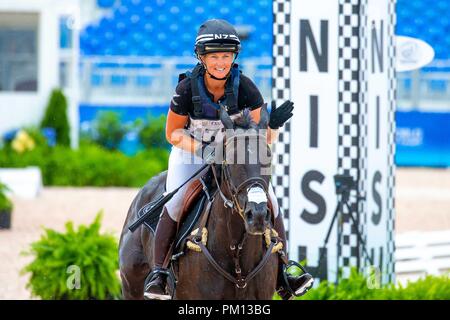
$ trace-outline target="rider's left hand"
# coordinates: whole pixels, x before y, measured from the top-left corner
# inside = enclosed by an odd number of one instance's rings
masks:
[[[287,100],[280,106],[278,108],[274,105],[273,105],[270,113],[269,126],[272,129],[277,129],[282,126],[283,126],[286,121],[290,119],[293,115],[292,111],[294,107],[293,106],[294,103],[289,100]]]

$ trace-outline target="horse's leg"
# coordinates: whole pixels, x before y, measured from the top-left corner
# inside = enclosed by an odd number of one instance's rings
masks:
[[[120,273],[122,281],[122,290],[123,298],[127,300],[144,300],[143,294],[144,282],[146,277],[150,270],[150,256],[143,252],[143,246],[147,248],[152,245],[151,241],[151,237],[147,236],[142,238],[147,238],[148,241],[141,243],[141,233],[139,229],[134,232],[128,232],[123,235],[122,243],[119,251]]]

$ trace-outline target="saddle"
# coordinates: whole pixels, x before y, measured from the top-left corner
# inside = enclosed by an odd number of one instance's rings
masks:
[[[182,213],[177,226],[177,233],[175,239],[175,243],[174,252],[177,252],[180,248],[184,240],[189,234],[200,217],[205,204],[207,203],[209,194],[212,194],[215,188],[212,183],[212,171],[210,168],[203,176],[189,183],[183,203]],[[143,224],[148,227],[154,234],[161,215],[162,209],[147,217]],[[154,203],[155,202],[149,202],[138,211],[138,218],[150,210]]]

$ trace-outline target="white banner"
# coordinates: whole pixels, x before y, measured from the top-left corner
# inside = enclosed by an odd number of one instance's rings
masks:
[[[388,216],[389,211],[394,209],[388,207],[388,186],[389,164],[387,160],[390,144],[388,140],[390,124],[389,114],[390,102],[388,96],[388,66],[388,27],[389,23],[388,8],[389,0],[369,0],[367,9],[368,21],[368,47],[367,51],[368,57],[368,67],[367,74],[368,86],[367,101],[368,105],[367,112],[368,126],[367,145],[368,151],[367,164],[368,176],[366,188],[367,192],[366,207],[367,220],[366,227],[367,245],[369,253],[373,255],[374,265],[381,269],[385,269],[385,265],[387,260]],[[385,270],[380,270],[381,274],[385,275]]]
[[[291,79],[292,83],[291,97],[295,104],[295,110],[291,126],[291,134],[290,217],[289,250],[291,259],[299,260],[299,247],[307,247],[306,257],[309,264],[316,265],[319,258],[319,249],[322,245],[336,205],[333,177],[337,167],[337,125],[338,121],[337,104],[338,99],[337,76],[337,47],[338,31],[336,27],[338,23],[338,2],[325,0],[315,1],[313,6],[309,0],[292,1],[291,20]],[[328,253],[328,259],[335,259],[336,253],[334,244]],[[334,232],[329,244],[336,243]]]

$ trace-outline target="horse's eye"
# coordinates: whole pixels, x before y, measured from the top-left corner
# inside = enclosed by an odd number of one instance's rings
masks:
[[[247,195],[245,193],[242,193],[238,194],[238,199],[241,204],[245,203],[247,200]]]

